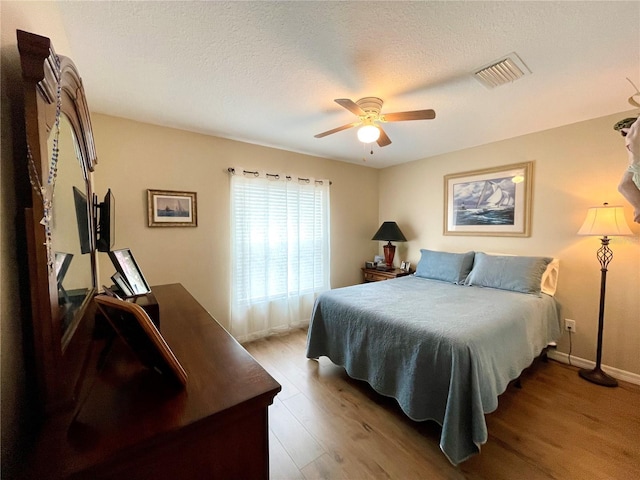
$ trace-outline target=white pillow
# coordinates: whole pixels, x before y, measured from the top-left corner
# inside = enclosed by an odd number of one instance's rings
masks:
[[[547,265],[546,269],[541,278],[541,286],[540,291],[550,296],[554,296],[556,291],[559,272],[559,259],[555,258]],[[515,256],[517,255],[511,254],[488,252],[484,252],[488,255],[505,256]]]
[[[559,271],[559,259],[553,258],[552,262],[548,264],[546,269],[542,276],[541,281],[541,292],[549,295],[554,296],[556,291]]]

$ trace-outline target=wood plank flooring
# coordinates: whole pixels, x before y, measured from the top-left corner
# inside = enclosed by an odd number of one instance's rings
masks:
[[[622,382],[620,387],[612,389],[591,384],[578,377],[577,369],[553,361],[536,363],[522,374],[522,390],[511,385],[499,398],[499,410],[486,416],[489,438],[479,454],[456,467],[451,465],[439,448],[440,427],[432,422],[413,422],[404,415],[394,399],[380,396],[365,383],[349,378],[343,369],[322,356],[318,361],[306,359],[306,330],[298,330],[288,334],[259,340],[243,345],[283,387],[269,410],[271,478],[275,480],[314,479],[563,479],[640,479],[640,387]]]

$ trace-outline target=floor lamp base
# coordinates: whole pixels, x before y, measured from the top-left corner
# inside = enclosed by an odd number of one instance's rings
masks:
[[[617,387],[618,383],[615,379],[608,375],[604,372],[598,367],[591,370],[589,369],[580,369],[579,376],[593,383],[604,386],[611,387]]]

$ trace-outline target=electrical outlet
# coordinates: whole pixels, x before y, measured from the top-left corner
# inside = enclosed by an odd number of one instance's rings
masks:
[[[576,325],[575,320],[569,319],[565,319],[565,330],[570,332],[572,333],[576,333]]]

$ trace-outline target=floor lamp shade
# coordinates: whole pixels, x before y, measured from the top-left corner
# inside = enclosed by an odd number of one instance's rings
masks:
[[[580,369],[579,375],[590,382],[609,387],[617,387],[617,381],[602,371],[601,366],[603,332],[604,324],[604,314],[607,268],[613,257],[613,253],[609,246],[609,236],[633,235],[625,220],[623,206],[609,206],[606,202],[602,207],[590,207],[586,217],[577,235],[592,235],[601,237],[601,246],[596,253],[601,266],[601,282],[598,329],[596,364],[595,369]]]
[[[382,224],[371,240],[384,241],[389,242],[384,247],[385,264],[390,268],[393,266],[393,261],[395,253],[395,246],[391,244],[392,241],[401,242],[407,241],[405,237],[399,228],[396,222],[388,221],[382,223]]]
[[[602,206],[589,208],[583,224],[579,230],[577,235],[610,236],[629,235],[633,234],[628,225],[625,219],[623,206],[610,206],[606,203]]]

